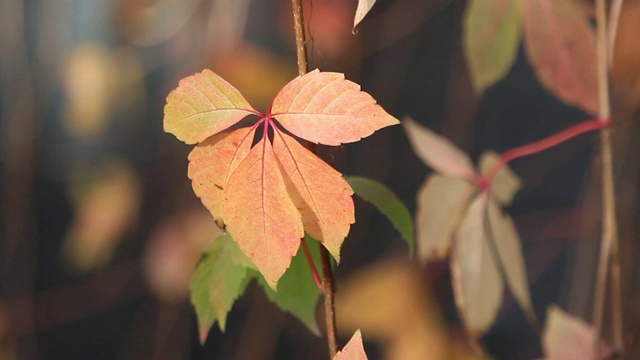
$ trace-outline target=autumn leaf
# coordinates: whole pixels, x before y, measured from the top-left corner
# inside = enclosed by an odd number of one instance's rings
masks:
[[[345,79],[343,74],[314,71],[294,79],[277,94],[268,113],[262,114],[253,109],[239,91],[211,71],[205,70],[182,80],[177,88],[168,95],[164,122],[165,130],[187,143],[199,143],[189,156],[189,176],[192,180],[195,193],[220,224],[224,223],[242,250],[253,262],[273,289],[296,253],[305,231],[320,241],[336,259],[340,259],[340,248],[354,220],[353,192],[341,174],[308,151],[282,129],[310,141],[330,145],[356,141],[383,127],[399,123],[397,119],[386,113],[370,95],[360,90],[359,85]],[[228,129],[250,113],[259,116],[259,120],[250,127],[233,130]],[[260,129],[261,139],[255,139]]]
[[[230,132],[226,132],[214,135],[196,146],[189,156],[188,176],[192,181],[194,192],[202,201],[205,206],[217,220],[222,221],[222,204],[224,189],[231,174],[248,154],[250,149],[252,138],[250,134],[252,128],[243,128]]]
[[[522,31],[522,24],[520,8],[520,0],[472,0],[467,5],[464,17],[464,49],[475,90],[479,94],[505,76],[516,59]]]
[[[188,144],[198,143],[236,123],[250,114],[259,114],[236,89],[212,71],[204,70],[180,81],[179,86],[168,95],[166,105],[164,109],[164,130],[175,135],[179,139]]]
[[[347,181],[356,194],[364,200],[369,202],[391,221],[393,225],[400,233],[409,247],[410,254],[414,253],[414,225],[413,220],[409,211],[399,198],[388,188],[382,183],[362,177],[356,176],[349,176]]]
[[[336,260],[340,260],[340,247],[350,228],[350,224],[355,221],[353,201],[351,197],[353,191],[342,175],[299,144],[295,139],[283,133],[279,132],[274,136],[273,147],[283,174],[289,195],[301,215],[305,231],[315,238],[320,240]]]
[[[221,330],[225,330],[227,316],[235,301],[243,292],[249,280],[248,271],[253,265],[240,250],[235,242],[227,233],[218,237],[211,248],[205,252],[194,273],[191,283],[191,300],[195,308],[198,320],[199,333],[201,344],[205,341],[208,333],[213,324],[217,321]]]
[[[271,144],[268,139],[263,138],[249,153],[231,176],[224,192],[223,213],[228,228],[245,254],[252,260],[270,284],[274,289],[278,280],[288,267],[292,257],[297,251],[304,233],[300,213],[291,199],[288,193]]]
[[[377,0],[358,0],[358,3],[354,18],[353,28],[354,30],[357,26],[364,18],[369,12],[374,5],[376,1]]]
[[[577,106],[589,113],[598,114],[598,99],[596,44],[595,34],[588,17],[578,1],[572,0],[524,0],[523,10],[525,46],[528,58],[540,81],[547,89],[561,100],[568,104]]]
[[[369,94],[360,90],[360,85],[344,79],[344,75],[339,73],[321,72],[316,70],[295,79],[285,86],[274,99],[271,110],[271,116],[275,117],[283,127],[295,135],[311,142],[329,145],[338,145],[357,141],[384,127],[397,124],[400,122],[383,110]]]
[[[337,353],[333,359],[334,360],[367,360],[368,358],[364,350],[364,347],[360,330],[357,330],[349,341],[342,350]]]

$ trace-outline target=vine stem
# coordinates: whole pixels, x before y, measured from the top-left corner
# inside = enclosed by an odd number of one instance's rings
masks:
[[[614,351],[618,352],[623,350],[620,277],[619,246],[613,171],[611,128],[603,128],[600,133],[600,151],[602,162],[602,228],[595,289],[595,297],[593,311],[593,321],[596,333],[594,359],[599,358],[600,337],[601,337],[605,297],[607,290],[607,273],[611,275],[610,294],[612,317],[612,336]],[[599,116],[603,118],[610,118],[610,110],[607,61],[609,48],[607,44],[606,4],[604,0],[596,0],[597,54],[599,98]]]
[[[526,156],[538,153],[545,150],[560,144],[574,137],[591,131],[604,129],[609,127],[611,122],[607,117],[603,119],[591,120],[584,121],[536,142],[524,145],[508,150],[501,155],[499,159],[480,181],[482,186],[480,187],[487,187],[501,168],[509,162],[515,159]]]
[[[320,253],[324,280],[322,283],[322,289],[324,297],[324,305],[328,347],[330,358],[333,359],[338,351],[335,309],[335,290],[332,266],[329,253],[324,246],[320,245]],[[307,73],[308,69],[303,13],[301,0],[292,0],[292,9],[293,13],[296,47],[298,70],[299,75],[303,75]],[[316,153],[315,144],[309,142],[306,147],[315,154]]]

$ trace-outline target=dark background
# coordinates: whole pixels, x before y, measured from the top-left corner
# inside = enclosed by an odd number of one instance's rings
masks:
[[[192,192],[186,170],[189,147],[161,130],[165,97],[181,78],[209,67],[240,89],[259,110],[265,110],[277,90],[297,74],[289,0],[204,1],[136,0],[11,0],[0,3],[0,216],[0,359],[326,359],[325,342],[267,301],[257,287],[251,286],[231,312],[225,335],[214,326],[204,346],[199,346],[194,313],[188,299],[188,280],[201,251],[215,238],[215,225]],[[461,48],[461,19],[465,1],[379,0],[354,35],[351,27],[356,0],[317,0],[305,3],[311,68],[344,72],[397,118],[408,116],[451,139],[475,159],[485,150],[503,151],[542,138],[588,118],[586,114],[559,101],[540,86],[521,48],[516,63],[506,77],[479,98],[472,90]],[[574,315],[590,320],[599,228],[599,165],[596,152],[597,136],[592,133],[510,165],[525,183],[508,210],[515,219],[522,239],[535,310],[542,320],[549,305],[555,302]],[[622,242],[625,336],[632,360],[640,327],[637,229],[638,149],[633,140],[638,133],[635,107],[617,87],[614,99],[617,186]],[[430,171],[414,154],[400,126],[385,129],[356,144],[320,151],[344,173],[362,175],[385,182],[415,212],[415,193]],[[385,259],[406,256],[406,249],[393,227],[367,204],[356,199],[357,221],[343,247],[343,261],[337,269],[338,284],[355,271]],[[495,359],[528,359],[542,357],[538,335],[507,293],[495,327],[481,340]],[[447,267],[438,263],[423,270],[426,290],[434,293],[453,332],[460,330],[453,304]],[[382,345],[367,341],[370,359],[382,358]]]

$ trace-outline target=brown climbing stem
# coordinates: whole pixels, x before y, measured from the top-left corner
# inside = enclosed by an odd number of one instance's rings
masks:
[[[329,253],[324,246],[320,245],[320,249],[322,268],[324,279],[322,285],[322,289],[324,297],[324,304],[328,346],[330,358],[333,359],[337,352],[337,337],[334,296],[335,290],[332,266]],[[307,73],[308,69],[303,13],[301,0],[292,0],[297,59],[299,76]],[[309,142],[306,147],[316,154],[315,144]]]

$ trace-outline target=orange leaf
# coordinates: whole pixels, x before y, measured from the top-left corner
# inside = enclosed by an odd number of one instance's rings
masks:
[[[189,155],[189,161],[188,176],[192,181],[195,194],[202,199],[203,204],[209,210],[216,220],[222,220],[222,209],[223,191],[230,176],[249,152],[253,137],[252,128],[242,128],[231,132],[226,132],[214,135],[194,148]]]
[[[271,107],[270,116],[275,117],[283,127],[295,135],[314,143],[321,143],[327,145],[336,145],[357,141],[384,127],[400,123],[399,121],[382,109],[368,93],[361,91],[359,85],[343,78],[344,74],[328,72],[319,72],[317,69],[293,80],[282,89],[275,98]]]
[[[586,13],[577,0],[524,0],[524,31],[526,51],[530,62],[542,84],[557,97],[568,104],[575,105],[592,114],[598,114],[598,97],[596,49],[596,41],[595,34]]]
[[[341,352],[340,350],[332,360],[367,360],[368,358],[364,350],[364,347],[360,330],[357,330],[349,341],[345,346]]]
[[[353,191],[342,175],[302,146],[296,140],[278,130],[274,137],[273,146],[277,158],[291,199],[301,213],[305,231],[315,238],[321,241],[333,256],[339,260],[340,248],[354,220],[354,206],[352,198]]]
[[[300,240],[304,235],[303,226],[300,213],[290,198],[278,166],[272,146],[268,139],[263,138],[250,151],[230,177],[224,190],[223,213],[228,228],[241,249],[249,257],[264,276],[271,287],[275,289],[278,280],[289,266],[290,262],[300,245]]]
[[[210,70],[205,69],[201,73],[197,73],[181,80],[178,87],[167,96],[167,103],[164,110],[164,130],[175,135],[179,139],[189,144],[198,143],[236,123],[248,115],[253,114],[259,115],[238,90]]]

